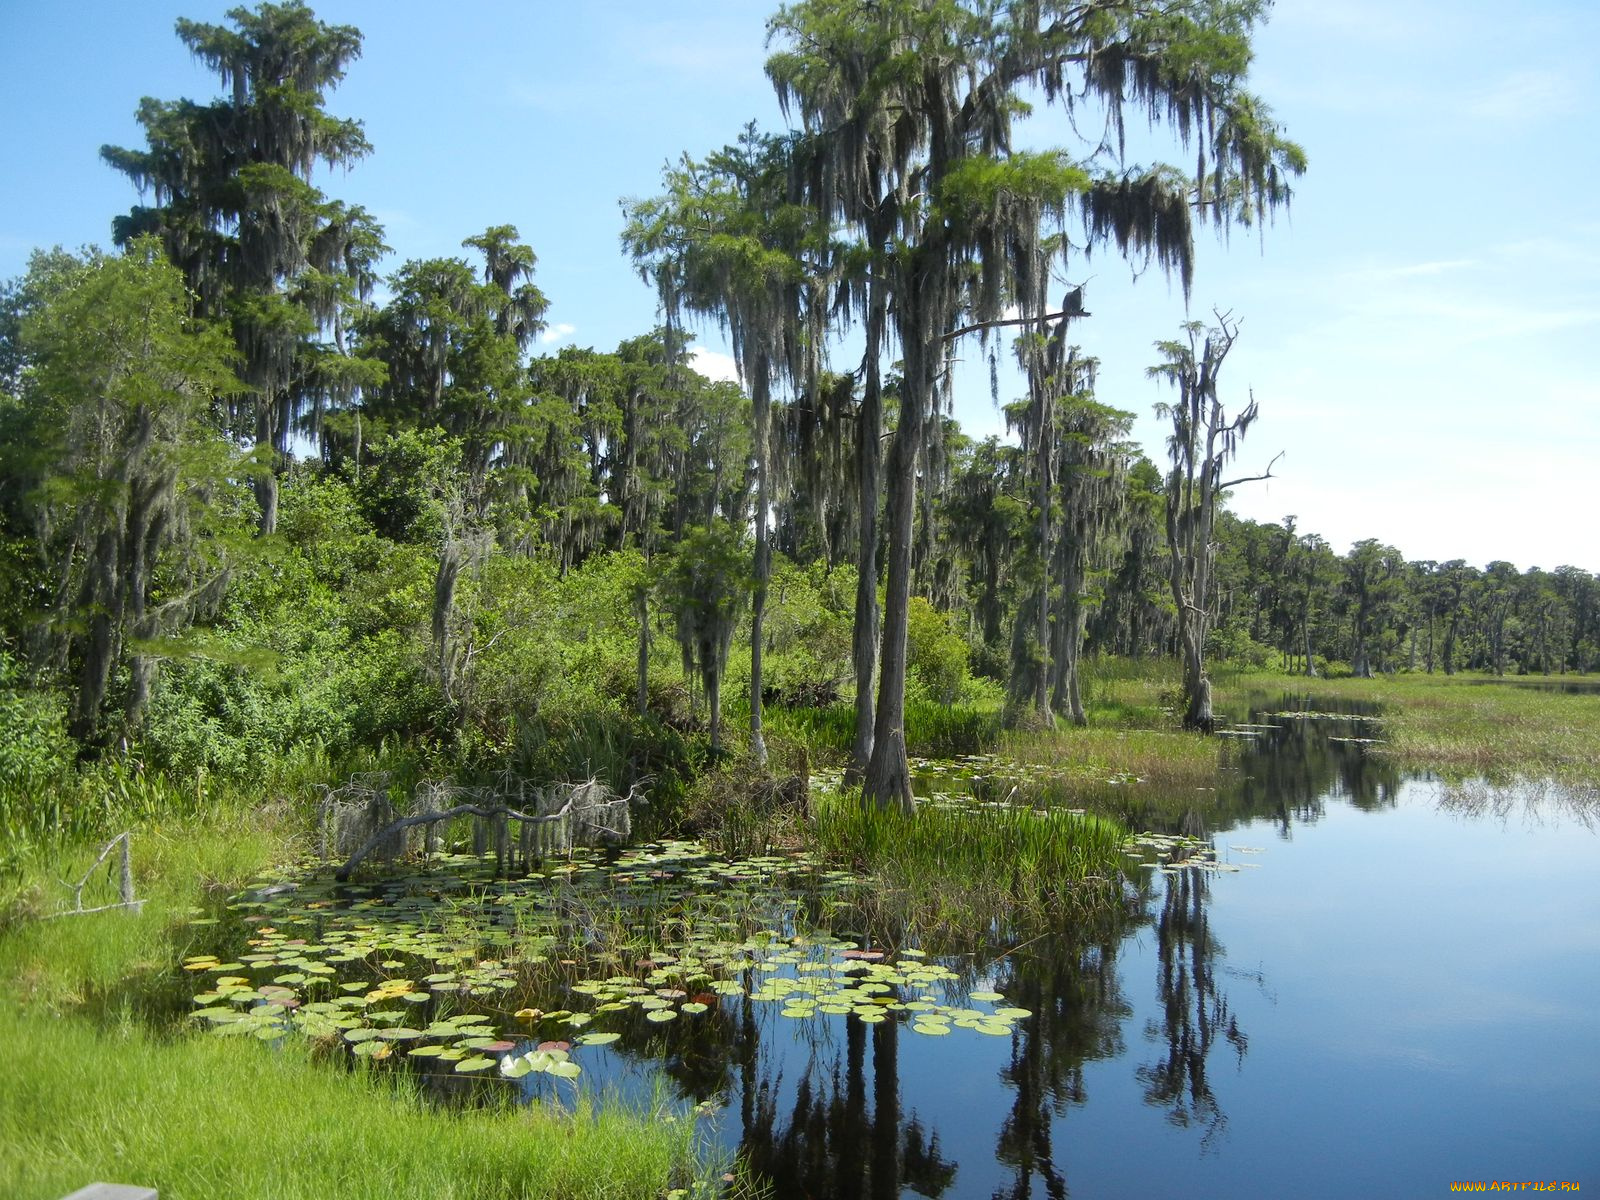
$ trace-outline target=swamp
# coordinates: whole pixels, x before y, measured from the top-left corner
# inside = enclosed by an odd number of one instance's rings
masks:
[[[1439,130],[1353,141],[1349,81],[1317,86],[1306,67],[1392,54],[1396,77],[1421,70],[1413,44],[1344,6],[1245,0],[799,0],[775,5],[368,5],[277,0],[195,13],[80,2],[0,6],[0,89],[10,112],[0,300],[0,1198],[60,1200],[98,1181],[156,1190],[162,1200],[1043,1200],[1180,1196],[1419,1196],[1487,1185],[1573,1191],[1600,1178],[1600,828],[1600,580],[1584,494],[1593,454],[1566,428],[1593,352],[1558,353],[1600,310],[1579,287],[1524,280],[1530,316],[1433,291],[1515,265],[1588,263],[1593,214],[1579,211],[1576,240],[1484,249],[1481,229],[1516,208],[1497,199],[1465,234],[1447,227],[1490,189],[1468,188],[1394,239],[1325,225],[1372,211],[1366,181],[1457,177],[1412,152]],[[1512,160],[1506,99],[1566,99],[1498,24],[1480,43],[1513,84],[1414,108],[1469,118],[1498,183],[1550,173]],[[1571,13],[1558,26],[1520,18],[1541,48],[1592,45]],[[1438,11],[1426,26],[1464,30],[1482,15]],[[101,180],[57,172],[76,153]]]

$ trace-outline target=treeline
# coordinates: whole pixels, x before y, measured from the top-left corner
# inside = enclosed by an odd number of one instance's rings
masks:
[[[1086,312],[1080,288],[1049,304],[1045,287],[1072,247],[1063,222],[1076,212],[1089,242],[1150,259],[1189,282],[1194,223],[1255,221],[1283,204],[1305,158],[1241,87],[1250,30],[1226,4],[1165,22],[1017,30],[1028,10],[931,15],[906,0],[828,15],[825,4],[795,4],[774,20],[773,76],[801,128],[778,137],[747,129],[734,145],[666,171],[662,196],[629,204],[623,246],[661,295],[664,324],[615,348],[532,356],[546,310],[533,251],[510,224],[465,238],[462,256],[406,262],[378,288],[384,236],[374,219],[311,185],[314,164],[349,165],[370,151],[358,122],[329,117],[323,98],[360,51],[360,34],[293,3],[232,12],[233,29],[180,21],[178,35],[229,87],[223,99],[143,103],[146,147],[101,152],[149,198],[113,224],[122,254],[42,252],[0,298],[0,698],[10,733],[0,766],[16,781],[119,744],[171,768],[247,772],[266,755],[417,743],[460,762],[569,774],[605,761],[679,780],[720,743],[724,685],[736,684],[754,756],[764,757],[763,706],[855,699],[854,762],[879,802],[908,802],[906,699],[993,701],[1016,724],[1085,719],[1077,668],[1083,654],[1182,654],[1192,725],[1210,721],[1203,653],[1309,669],[1589,670],[1599,642],[1594,576],[1406,562],[1374,541],[1340,558],[1313,536],[1235,521],[1217,506],[1255,403],[1229,417],[1217,381],[1238,329],[1225,316],[1157,345],[1152,376],[1173,386],[1169,468],[1157,469],[1128,439],[1131,417],[1096,398],[1096,361],[1072,340]],[[1101,168],[1009,148],[1016,91],[1032,81],[1056,95],[1088,45],[1143,75],[1094,70],[1082,85],[1118,111],[1125,100],[1189,115],[1205,170]],[[1006,411],[1017,442],[971,441],[946,414],[951,348],[970,335],[1016,355],[1027,389]],[[709,381],[690,368],[690,318],[727,327],[746,387]],[[866,353],[854,371],[830,372],[823,350],[849,321],[865,330]],[[908,81],[900,46],[941,69]]]
[[[1462,561],[1407,561],[1397,549],[1376,539],[1362,539],[1340,557],[1318,534],[1299,534],[1293,516],[1280,523],[1258,524],[1229,517],[1223,527],[1218,559],[1218,653],[1263,664],[1274,657],[1283,668],[1314,674],[1327,659],[1343,663],[1358,675],[1405,670],[1452,674],[1461,669],[1520,675],[1593,671],[1600,663],[1600,576],[1569,564],[1548,572],[1536,566],[1520,572],[1508,561],[1494,561],[1481,568]]]

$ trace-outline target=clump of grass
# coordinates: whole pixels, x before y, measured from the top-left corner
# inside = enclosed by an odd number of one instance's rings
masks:
[[[978,927],[1041,916],[1063,905],[1079,904],[1108,890],[1119,866],[1126,830],[1106,818],[1059,809],[1039,810],[1026,805],[922,804],[912,815],[862,804],[858,791],[816,797],[811,834],[818,850],[832,860],[846,863],[882,883],[877,891],[883,906],[897,908],[904,924],[926,928],[945,926]]]
[[[447,1114],[428,1111],[415,1082],[396,1072],[380,1083],[313,1063],[304,1051],[215,1038],[157,1039],[132,1022],[107,1029],[0,1006],[0,1035],[8,1047],[7,1083],[0,1100],[0,1193],[16,1200],[54,1200],[94,1180],[133,1182],[158,1188],[164,1200],[207,1200],[222,1196],[268,1200],[389,1200],[398,1195],[472,1200],[511,1197],[655,1197],[692,1168],[692,1123],[643,1120],[608,1106],[567,1115],[507,1104]]]

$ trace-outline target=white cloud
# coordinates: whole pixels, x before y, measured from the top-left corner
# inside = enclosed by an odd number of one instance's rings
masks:
[[[543,344],[550,345],[569,339],[576,331],[575,325],[567,323],[556,323],[546,328],[540,339]]]
[[[1480,118],[1506,122],[1525,122],[1566,115],[1578,111],[1581,105],[1581,91],[1566,72],[1547,68],[1517,71],[1505,76],[1479,92],[1467,102],[1467,111]]]
[[[689,357],[691,367],[706,378],[716,381],[740,382],[735,360],[729,355],[697,346],[691,349]]]
[[[1305,31],[1320,36],[1337,35],[1372,44],[1395,45],[1422,35],[1429,28],[1418,16],[1406,14],[1387,0],[1340,0],[1336,4],[1324,0],[1282,0],[1272,11],[1271,26]]]
[[[1412,263],[1404,263],[1388,265],[1373,265],[1354,269],[1346,274],[1350,282],[1374,283],[1412,278],[1437,276],[1448,272],[1475,267],[1479,263],[1470,259],[1452,259]]]

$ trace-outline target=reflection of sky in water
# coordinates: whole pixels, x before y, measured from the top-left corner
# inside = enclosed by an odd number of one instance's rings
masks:
[[[1145,921],[1115,945],[1113,967],[1036,1035],[1077,1063],[1056,1095],[1013,1063],[1013,1040],[959,1031],[937,1039],[899,1030],[897,1131],[888,1138],[907,1162],[906,1124],[914,1119],[955,1171],[944,1196],[1049,1196],[1051,1175],[1074,1196],[1422,1196],[1446,1193],[1452,1179],[1596,1180],[1600,1169],[1600,1027],[1593,1018],[1600,989],[1600,880],[1594,870],[1596,832],[1554,808],[1472,819],[1439,810],[1437,786],[1369,769],[1350,745],[1332,766],[1300,778],[1282,762],[1261,774],[1294,791],[1315,780],[1319,794],[1255,807],[1273,816],[1236,818],[1215,840],[1221,859],[1261,868],[1205,877],[1199,906],[1167,910],[1204,923],[1168,950],[1168,978],[1209,985],[1160,997],[1163,889],[1199,874],[1155,876]],[[754,1080],[765,1085],[776,1120],[762,1152],[806,1156],[805,1140],[825,1137],[866,1196],[864,1162],[873,1155],[874,1033],[862,1040],[853,1110],[845,1017],[787,1021],[769,1004],[752,1010],[761,1034]],[[647,1090],[650,1067],[588,1053],[586,1086]],[[742,1138],[740,1070],[730,1067],[724,1107],[710,1128],[730,1152]],[[816,1106],[804,1137],[789,1127],[803,1080]],[[1017,970],[1061,982],[1038,958],[1025,955]],[[1020,1054],[1031,1023],[1022,1021],[1013,1038]],[[854,1142],[840,1126],[847,1110],[857,1128]],[[1008,987],[1008,1002],[1031,1003]],[[1153,1077],[1170,1087],[1156,1098]]]

